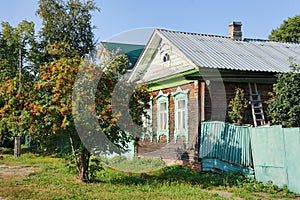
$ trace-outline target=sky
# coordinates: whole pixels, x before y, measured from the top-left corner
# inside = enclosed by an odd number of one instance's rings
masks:
[[[146,42],[154,27],[180,31],[217,35],[224,36],[228,36],[228,25],[233,21],[238,21],[242,22],[243,38],[267,39],[273,29],[277,28],[285,19],[300,14],[300,0],[294,0],[205,0],[126,0],[95,0],[96,5],[100,8],[100,12],[93,12],[93,17],[92,24],[96,26],[94,32],[97,42],[111,40],[109,41],[128,40],[123,42],[130,42],[142,44]],[[41,20],[35,14],[38,7],[38,0],[1,0],[0,9],[0,21],[5,21],[15,26],[24,19],[35,22],[37,32],[41,27]]]

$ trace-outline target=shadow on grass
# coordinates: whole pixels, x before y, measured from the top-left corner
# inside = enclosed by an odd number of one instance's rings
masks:
[[[90,165],[89,174],[91,179],[91,183],[95,183],[99,182],[126,185],[146,185],[159,186],[163,184],[167,185],[180,184],[185,184],[198,185],[203,188],[207,188],[217,186],[233,186],[238,184],[238,180],[241,181],[248,178],[244,175],[239,173],[228,173],[224,175],[209,173],[200,172],[192,169],[186,166],[176,165],[162,167],[158,170],[150,173],[131,173],[121,172],[111,168],[105,167],[105,170],[99,160],[95,159],[92,159]],[[70,172],[76,176],[77,172],[71,156],[72,155],[66,154],[49,152],[37,149],[36,147],[30,147],[24,148],[23,146],[22,150],[22,154],[26,155],[34,154],[35,157],[56,157],[65,159],[66,163],[66,167],[68,167]],[[5,154],[9,154],[13,155],[13,149],[5,148],[0,148],[0,153]],[[135,163],[139,169],[143,167],[143,163],[141,164],[141,160],[136,160]],[[149,162],[156,163],[156,165],[158,161],[147,161]]]
[[[207,188],[221,186],[236,186],[240,182],[248,178],[244,174],[233,172],[227,173],[223,175],[211,173],[206,173],[193,170],[186,166],[173,165],[171,166],[165,167],[162,169],[148,174],[144,173],[139,174],[118,172],[114,170],[108,169],[101,171],[97,177],[94,181],[97,182],[103,182],[115,184],[130,185],[144,185],[146,184],[155,186],[156,185],[166,184],[168,185],[179,184],[183,184],[198,185],[202,188]]]
[[[200,172],[192,169],[186,166],[176,165],[171,166],[165,167],[155,172],[147,174],[145,173],[140,174],[126,173],[119,172],[111,169],[107,169],[103,170],[99,173],[97,177],[100,182],[106,183],[110,183],[116,185],[139,185],[154,187],[158,188],[163,186],[180,185],[195,185],[200,188],[205,189],[210,189],[218,187],[235,188],[233,187],[239,188],[246,191],[256,193],[261,193],[276,194],[283,197],[292,198],[299,197],[292,192],[285,186],[281,188],[271,183],[264,184],[253,179],[241,172],[228,172],[222,175],[213,173],[204,172]]]

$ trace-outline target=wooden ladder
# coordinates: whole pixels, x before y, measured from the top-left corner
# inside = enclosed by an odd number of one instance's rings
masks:
[[[252,115],[255,128],[258,124],[258,123],[261,125],[265,125],[265,120],[262,103],[260,95],[258,92],[256,83],[250,84],[252,83],[248,83],[249,88],[250,100],[252,112]]]

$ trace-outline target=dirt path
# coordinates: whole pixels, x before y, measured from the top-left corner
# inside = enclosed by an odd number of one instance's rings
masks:
[[[210,190],[209,192],[216,194],[217,194],[222,197],[225,198],[233,198],[235,200],[243,200],[243,198],[237,197],[233,197],[234,193],[229,192],[220,190]],[[260,192],[261,193],[257,193],[257,199],[272,199],[270,195],[266,193]],[[300,197],[296,197],[295,200],[300,200]],[[280,200],[284,200],[281,198],[276,198],[276,199]]]
[[[0,166],[0,179],[1,177],[5,178],[16,179],[23,178],[27,176],[31,173],[37,172],[40,169],[36,167],[23,166],[21,165],[7,165],[3,164],[1,165]],[[7,199],[0,196],[0,200],[5,200]]]
[[[222,197],[227,198],[231,198],[233,195],[233,193],[219,190],[210,190],[209,192],[216,194],[217,194]],[[235,200],[244,200],[242,198],[238,197],[234,197]]]
[[[12,165],[14,166],[7,165],[3,164],[5,165],[0,165],[0,175],[5,176],[13,176],[22,177],[29,175],[31,173],[38,171],[39,169],[35,167],[31,167],[19,165]]]

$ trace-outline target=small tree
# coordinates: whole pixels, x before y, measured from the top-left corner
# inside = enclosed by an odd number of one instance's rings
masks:
[[[244,90],[240,88],[236,88],[235,91],[235,97],[230,101],[228,106],[230,109],[229,113],[228,111],[229,116],[233,123],[240,124],[244,123],[244,114],[245,110],[248,106],[248,102],[246,98],[245,97]]]
[[[291,64],[291,72],[285,73],[281,73],[277,75],[277,82],[273,86],[273,92],[269,92],[270,98],[266,103],[268,104],[267,114],[272,124],[280,124],[286,127],[300,127],[300,86],[299,88],[300,82],[300,74],[295,72],[300,68],[295,64]]]

